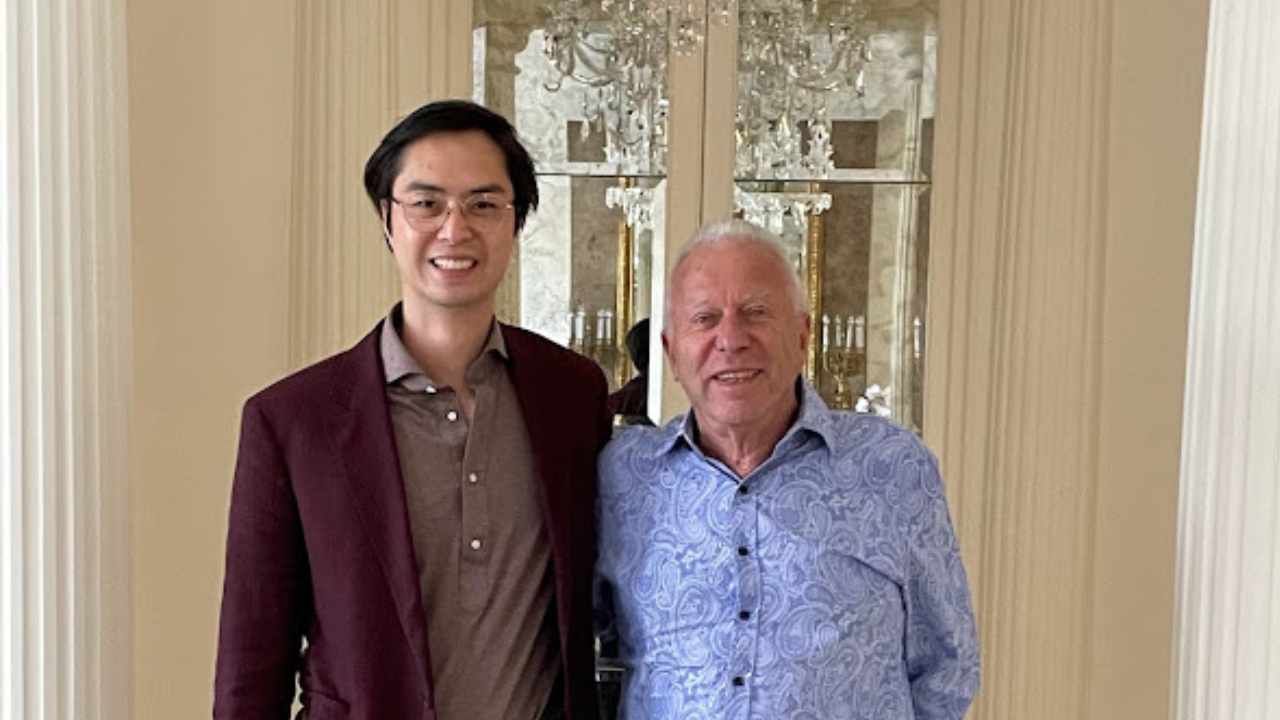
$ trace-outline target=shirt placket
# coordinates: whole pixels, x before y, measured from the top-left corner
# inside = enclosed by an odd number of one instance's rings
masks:
[[[758,637],[761,578],[759,561],[758,506],[750,485],[741,480],[733,490],[732,511],[732,528],[737,576],[737,606],[734,617],[733,645],[729,665],[729,707],[734,709],[733,716],[742,720],[751,718],[751,691],[755,676],[755,651]]]
[[[488,447],[491,441],[489,424],[492,414],[491,391],[487,386],[475,387],[475,404],[461,470],[461,524],[460,603],[466,611],[477,613],[484,609],[489,599],[489,571],[490,559],[495,551],[490,516],[486,455],[478,449]]]

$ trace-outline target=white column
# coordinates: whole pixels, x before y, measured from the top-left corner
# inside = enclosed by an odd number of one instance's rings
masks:
[[[8,0],[0,17],[0,53],[3,78],[0,153],[0,490],[0,720],[50,720],[129,717],[132,686],[129,646],[130,614],[127,507],[131,314],[124,27],[124,1]]]
[[[1280,717],[1280,73],[1280,45],[1280,7],[1272,0],[1214,0],[1211,7],[1189,340],[1179,528],[1177,642],[1174,678],[1174,717],[1183,720],[1229,720]]]

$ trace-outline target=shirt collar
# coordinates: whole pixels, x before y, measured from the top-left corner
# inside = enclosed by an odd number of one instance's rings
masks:
[[[396,303],[389,312],[383,323],[380,335],[380,351],[383,359],[385,384],[390,385],[410,376],[419,376],[431,385],[435,384],[425,373],[407,350],[400,336],[400,332],[403,326],[403,312],[402,303]],[[499,323],[493,317],[486,343],[477,359],[491,352],[506,361],[509,357]]]
[[[778,446],[785,445],[794,437],[802,433],[812,433],[821,438],[828,447],[834,447],[834,432],[832,412],[815,388],[801,376],[797,381],[797,391],[799,395],[799,412],[796,419],[779,441]],[[667,454],[674,450],[681,441],[692,450],[701,453],[696,443],[697,428],[693,410],[674,418],[661,429],[662,435],[658,444],[658,454]]]

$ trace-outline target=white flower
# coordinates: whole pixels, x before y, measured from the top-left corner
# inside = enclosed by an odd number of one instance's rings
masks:
[[[887,387],[881,388],[880,384],[872,384],[866,388],[862,396],[857,399],[854,409],[858,412],[865,413],[872,412],[883,417],[891,416],[890,398],[891,388]]]

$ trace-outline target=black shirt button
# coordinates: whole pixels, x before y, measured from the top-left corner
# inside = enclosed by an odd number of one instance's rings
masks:
[[[742,621],[749,620],[751,616],[751,612],[748,610],[743,610],[739,612],[738,617]]]
[[[737,551],[740,556],[745,556],[749,554],[749,550],[744,546],[739,546]]]
[[[740,484],[738,488],[738,493],[744,495],[748,493],[748,488],[744,484]]]
[[[739,687],[744,686],[745,682],[744,678],[740,676],[735,676],[732,680],[732,685]]]

